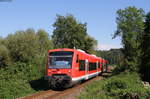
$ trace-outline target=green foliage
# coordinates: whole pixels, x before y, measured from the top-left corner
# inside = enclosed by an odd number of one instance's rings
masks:
[[[96,41],[92,36],[91,38],[88,34],[85,38],[85,42],[84,40],[85,44],[84,42],[85,45],[84,50],[88,53],[96,54],[95,50],[93,49],[96,48],[97,43],[97,39]]]
[[[150,67],[150,60],[149,62],[150,56],[150,45],[149,47],[150,43],[150,11],[146,16],[145,25],[144,34],[142,36],[144,37],[142,39],[143,41],[141,45],[142,51],[143,53],[141,57],[142,61],[140,69],[140,73],[142,74],[142,78],[145,80],[150,82],[150,71],[149,73]]]
[[[149,99],[150,97],[150,89],[148,89],[144,88],[144,86],[141,81],[138,74],[134,73],[121,73],[121,74],[114,76],[110,78],[99,81],[95,81],[95,82],[87,86],[84,92],[82,92],[80,97],[78,98],[81,99]]]
[[[0,69],[0,99],[8,99],[17,98],[21,96],[25,96],[27,94],[31,93],[36,92],[36,88],[40,87],[44,85],[44,80],[39,78],[41,78],[44,76],[45,68],[46,56],[47,51],[52,48],[52,44],[51,40],[48,35],[48,33],[41,29],[37,33],[32,29],[28,29],[25,31],[18,31],[13,34],[8,35],[8,37],[2,39],[1,37],[0,40],[0,67],[3,67],[1,68]],[[43,90],[42,88],[39,90]],[[40,79],[40,80],[36,80],[38,79]]]
[[[39,45],[40,49],[39,47],[40,56],[45,56],[45,55],[49,49],[52,49],[53,45],[48,34],[45,30],[41,29],[37,32],[38,39],[39,41]]]
[[[96,44],[96,40],[93,38],[87,35],[87,32],[86,23],[83,24],[79,22],[77,22],[75,18],[71,15],[63,16],[57,15],[57,17],[56,21],[53,25],[54,29],[52,37],[54,46],[54,48],[75,48],[73,47],[78,48],[84,50],[87,52],[92,52],[94,48],[94,47]]]
[[[141,62],[139,57],[141,56],[141,51],[140,47],[141,43],[141,39],[144,27],[144,11],[142,9],[138,9],[134,7],[128,7],[122,10],[123,9],[121,9],[117,11],[117,16],[116,20],[117,24],[117,30],[115,34],[114,33],[114,37],[119,36],[121,36],[122,40],[123,48],[124,48],[123,52],[125,57],[124,56],[125,60],[124,65],[127,67],[125,68],[131,71],[138,71],[139,69],[140,62]]]
[[[35,32],[33,29],[28,29],[25,31],[18,31],[14,34],[12,34],[8,35],[8,36],[5,40],[5,44],[8,49],[9,49],[11,57],[12,57],[13,61],[29,62],[35,60],[40,57],[45,57],[46,52],[47,54],[48,49],[51,49],[52,48],[52,44],[50,39],[48,35],[48,33],[47,33],[43,30],[42,29],[40,30],[36,33]]]
[[[34,30],[33,29],[29,29],[25,31],[17,31],[14,35],[10,35],[6,38],[7,42],[6,46],[7,46],[10,51],[10,53],[12,57],[14,60],[15,61],[29,62],[30,61],[36,57],[38,55],[39,51],[38,48],[39,50],[38,37],[36,35]]]
[[[0,44],[0,68],[3,67],[7,66],[11,64],[11,59],[10,58],[9,51],[4,45]]]
[[[86,24],[77,23],[77,22],[73,16],[71,15],[66,16],[66,17],[58,15],[57,16],[56,22],[53,25],[55,29],[54,29],[52,37],[55,49],[56,48],[72,48],[80,46],[84,47],[83,45],[82,38],[84,38],[85,37],[87,33],[86,32]],[[78,39],[78,41],[75,40]]]
[[[0,69],[0,82],[1,80],[0,87],[0,98],[3,99],[14,99],[27,94],[35,92],[35,91],[31,86],[29,82],[36,79],[41,78],[43,76],[42,72],[39,72],[39,70],[37,66],[30,63],[22,63],[18,62],[16,63],[12,66],[10,66],[4,69]]]
[[[0,39],[0,45],[4,44],[4,40],[1,36]]]

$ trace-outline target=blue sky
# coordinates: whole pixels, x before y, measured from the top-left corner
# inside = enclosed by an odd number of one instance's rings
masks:
[[[79,21],[83,23],[86,22],[87,26],[88,34],[98,40],[98,48],[102,49],[117,48],[121,47],[121,42],[120,38],[115,39],[111,39],[112,37],[111,35],[115,32],[116,28],[115,17],[116,19],[116,11],[121,8],[122,9],[129,6],[135,6],[138,8],[143,8],[146,12],[150,11],[150,0],[12,0],[12,2],[0,2],[0,36],[5,37],[9,34],[14,32],[18,30],[24,30],[28,28],[32,28],[36,30],[36,31],[41,28],[46,30],[51,36],[52,34],[53,29],[52,25],[55,21],[56,17],[56,14],[65,15],[68,13],[73,14],[76,18]]]

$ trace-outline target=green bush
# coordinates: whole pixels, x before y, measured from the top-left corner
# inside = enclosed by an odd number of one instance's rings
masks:
[[[114,90],[119,89],[126,89],[127,87],[127,85],[124,81],[120,80],[115,80],[112,82],[108,82],[103,89],[106,89],[106,91],[111,92]]]
[[[43,30],[39,30],[37,33],[32,29],[28,29],[25,31],[18,31],[13,34],[8,35],[6,39],[5,37],[5,45],[9,50],[11,56],[14,62],[18,62],[19,61],[24,62],[28,63],[26,62],[36,61],[37,58],[41,57],[45,57],[45,53],[46,54],[48,50],[52,48],[52,44],[50,39],[48,33]]]
[[[8,37],[6,39],[6,45],[7,47],[10,51],[10,53],[16,63],[16,61],[28,62],[35,58],[39,51],[39,47],[38,36],[37,38],[35,31],[33,29],[29,29],[25,31],[18,31],[14,34],[12,35],[8,35]]]
[[[122,65],[117,65],[113,71],[114,73],[118,73],[122,72],[126,70],[126,67]]]
[[[51,49],[52,47],[52,43],[50,38],[49,37],[48,33],[43,30],[42,29],[36,32],[32,29],[28,29],[24,31],[18,31],[13,34],[8,35],[6,38],[0,38],[0,99],[10,99],[15,98],[26,95],[27,94],[32,93],[39,90],[43,90],[44,89],[40,87],[42,86],[43,88],[44,82],[43,78],[45,70],[45,61],[47,54],[48,49]]]
[[[84,93],[83,91],[79,97],[79,99],[149,99],[150,97],[150,89],[145,89],[143,84],[141,82],[139,75],[135,73],[121,73],[121,74],[114,76],[110,78],[99,81],[96,81],[90,85],[89,85],[86,87]]]
[[[4,69],[0,69],[0,99],[8,99],[17,98],[21,96],[23,96],[30,93],[33,93],[37,90],[35,90],[31,87],[30,83],[32,80],[36,80],[42,77],[43,77],[43,73],[41,72],[39,72],[39,67],[30,63],[24,63],[18,62],[16,63],[12,66],[10,66]]]

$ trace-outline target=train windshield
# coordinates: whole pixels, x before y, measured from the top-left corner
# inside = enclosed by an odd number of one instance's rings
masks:
[[[53,52],[49,53],[49,68],[71,68],[73,55],[73,52],[65,51],[60,51],[56,52]]]

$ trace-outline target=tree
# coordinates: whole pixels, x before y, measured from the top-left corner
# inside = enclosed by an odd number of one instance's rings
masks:
[[[45,55],[49,49],[52,49],[53,45],[51,40],[50,39],[49,35],[48,34],[45,30],[41,29],[39,30],[38,30],[37,34],[39,41],[39,45],[40,49],[39,47],[40,55],[41,56],[45,56]]]
[[[42,29],[38,30],[37,34],[36,34],[38,38],[39,50],[38,48],[39,52],[36,58],[36,64],[37,64],[39,68],[39,72],[42,71],[44,71],[45,68],[43,68],[45,64],[45,60],[47,56],[48,50],[53,48],[53,45],[51,40],[48,34],[45,30]]]
[[[145,26],[143,37],[143,39],[142,37],[143,41],[141,45],[143,54],[142,55],[141,60],[142,58],[142,64],[141,65],[140,72],[143,76],[143,79],[149,81],[150,83],[150,60],[149,62],[150,56],[150,12],[146,15]]]
[[[3,67],[7,66],[11,64],[11,60],[10,56],[9,51],[4,45],[0,44],[0,68]]]
[[[122,38],[122,42],[124,50],[123,51],[125,58],[124,56],[125,62],[124,61],[126,68],[127,69],[131,71],[137,71],[139,70],[140,60],[139,58],[141,54],[141,48],[140,50],[141,41],[141,37],[143,32],[144,26],[144,11],[142,9],[138,9],[134,7],[128,7],[122,10],[123,9],[121,9],[117,11],[117,16],[116,20],[117,24],[117,30],[114,34],[114,39],[117,36],[121,36]]]
[[[92,36],[91,38],[88,34],[85,38],[85,42],[84,40],[85,44],[84,42],[85,46],[84,50],[88,53],[96,54],[95,50],[93,49],[96,48],[97,44],[97,40],[95,40]]]
[[[87,35],[87,32],[86,23],[82,24],[81,22],[77,22],[75,18],[71,15],[63,16],[57,15],[57,17],[56,21],[53,25],[54,29],[52,37],[53,42],[54,46],[54,48],[79,48],[88,52],[91,52],[92,49],[94,49],[94,47],[96,40]]]
[[[99,50],[95,52],[97,52],[97,56],[101,57],[109,61],[109,64],[114,65],[114,64],[117,65],[121,65],[123,56],[121,49],[122,51],[121,47],[120,49],[111,49],[107,51],[108,50]]]
[[[18,31],[14,34],[7,35],[9,36],[6,39],[6,43],[7,41],[6,45],[7,47],[10,51],[10,55],[11,55],[13,60],[16,61],[28,62],[32,60],[38,55],[39,51],[39,46],[38,37],[36,35],[35,31],[32,29],[28,29],[25,31]]]

